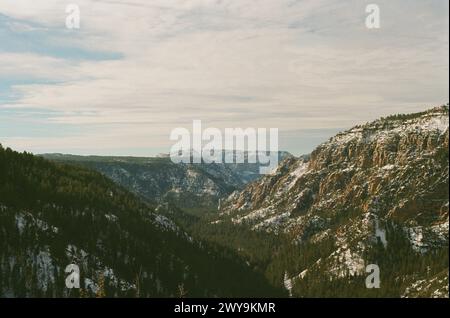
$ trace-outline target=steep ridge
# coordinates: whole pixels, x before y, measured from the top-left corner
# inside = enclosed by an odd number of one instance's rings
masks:
[[[19,153],[0,147],[0,297],[89,297],[93,296],[166,297],[179,297],[281,295],[278,291],[267,284],[262,276],[253,272],[230,251],[194,240],[169,219],[155,212],[154,208],[97,172],[75,166],[54,163],[27,153]],[[67,289],[65,282],[67,275],[65,269],[70,263],[79,266],[81,278],[80,289]]]
[[[422,267],[412,268],[390,276],[403,280],[399,285],[412,285],[404,289],[405,296],[414,294],[411,286],[422,285],[433,286],[433,290],[416,294],[448,297],[448,270],[449,202],[448,195],[449,157],[448,153],[449,131],[448,105],[415,114],[390,116],[364,125],[357,126],[332,138],[315,149],[310,156],[299,158],[286,158],[274,173],[250,184],[242,191],[233,193],[223,204],[219,221],[248,226],[257,231],[265,231],[288,237],[298,246],[310,249],[326,244],[321,256],[304,262],[301,268],[292,267],[286,272],[285,285],[291,290],[295,284],[302,288],[310,288],[314,277],[327,280],[364,275],[366,266],[372,262],[383,264],[385,272],[395,270],[396,262],[412,260]],[[428,284],[436,274],[438,284]],[[389,262],[385,261],[389,257],[398,257]],[[436,261],[439,256],[443,262]],[[429,267],[428,273],[423,267]]]

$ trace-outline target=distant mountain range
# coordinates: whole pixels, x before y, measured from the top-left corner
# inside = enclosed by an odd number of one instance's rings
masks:
[[[246,163],[180,164],[173,163],[168,156],[161,155],[154,158],[132,157],[79,156],[60,154],[43,154],[44,158],[55,161],[81,165],[100,172],[122,186],[128,189],[146,200],[159,204],[170,203],[182,208],[191,210],[202,209],[217,210],[219,200],[225,198],[234,191],[241,189],[249,182],[259,178],[259,163],[248,163],[248,155],[246,151],[243,155]],[[286,152],[279,152],[279,161],[292,155]]]

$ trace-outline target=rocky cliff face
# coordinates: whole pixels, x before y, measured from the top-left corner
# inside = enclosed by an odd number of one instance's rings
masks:
[[[299,269],[301,279],[309,272],[319,268],[333,277],[362,274],[368,261],[365,255],[369,249],[377,244],[389,246],[393,228],[409,240],[410,247],[420,255],[448,245],[449,225],[449,201],[448,197],[449,157],[448,151],[449,135],[448,106],[441,106],[419,114],[393,116],[355,127],[337,135],[318,147],[306,158],[286,158],[274,173],[248,185],[243,191],[233,193],[224,203],[221,213],[221,219],[230,218],[233,223],[247,224],[254,229],[287,235],[300,244],[317,244],[324,240],[332,238],[335,242],[335,249],[329,256],[308,268]],[[443,284],[448,284],[448,269],[447,274]]]

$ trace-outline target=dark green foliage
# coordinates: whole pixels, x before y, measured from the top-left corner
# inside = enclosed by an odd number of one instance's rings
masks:
[[[386,248],[380,243],[372,248],[367,250],[364,258],[367,264],[377,264],[380,269],[380,288],[367,289],[365,283],[366,275],[359,275],[352,277],[347,277],[337,278],[330,280],[328,274],[321,272],[311,272],[302,279],[295,282],[293,290],[294,295],[301,297],[383,297],[396,298],[401,296],[405,292],[406,288],[419,279],[429,279],[444,271],[448,272],[449,263],[448,246],[432,250],[425,254],[421,254],[413,250],[410,243],[405,237],[404,233],[399,226],[392,224],[388,228],[387,239],[389,243]]]
[[[304,269],[310,269],[303,279],[294,280],[292,293],[294,297],[400,297],[411,284],[420,279],[429,279],[448,270],[449,265],[448,246],[435,248],[423,254],[414,251],[400,224],[390,223],[386,225],[388,244],[386,248],[379,242],[367,249],[363,256],[366,264],[378,264],[381,270],[381,289],[367,289],[365,283],[366,275],[348,276],[340,278],[336,277],[332,279],[329,272],[320,267],[315,270],[313,265],[319,260],[325,261],[337,248],[334,237],[329,237],[317,243],[295,243],[291,238],[284,235],[274,235],[263,232],[253,231],[244,224],[238,225],[232,224],[230,220],[224,220],[220,223],[211,224],[214,214],[200,218],[186,217],[180,210],[176,217],[186,229],[196,237],[238,251],[240,256],[248,260],[252,267],[257,271],[264,274],[268,281],[275,286],[283,287],[285,275],[290,278],[298,276]],[[343,226],[354,216],[360,214],[360,211],[348,211],[339,217],[331,229]]]
[[[191,241],[186,234],[155,214],[153,208],[100,174],[80,167],[50,162],[26,153],[22,154],[0,147],[0,296],[27,296],[31,297],[52,296],[94,296],[93,291],[88,291],[84,279],[88,278],[105,288],[98,295],[137,297],[176,297],[181,283],[188,297],[221,296],[271,296],[282,295],[276,289],[269,286],[261,275],[253,271],[227,249]],[[80,265],[83,291],[65,289],[64,281],[66,276],[63,270],[70,262]],[[70,246],[76,246],[78,253],[69,253]],[[41,260],[49,256],[50,266]],[[80,249],[87,252],[86,256],[81,255]],[[114,276],[106,274],[113,269]]]

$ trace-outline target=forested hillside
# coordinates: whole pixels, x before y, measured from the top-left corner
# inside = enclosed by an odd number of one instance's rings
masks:
[[[169,219],[155,212],[153,208],[97,172],[74,166],[54,163],[27,153],[19,153],[0,147],[0,297],[46,297],[71,296],[75,297],[112,296],[147,297],[262,296],[282,294],[267,284],[263,277],[253,272],[231,252],[223,248],[195,241]],[[81,289],[66,289],[65,284],[66,274],[64,270],[71,262],[81,268]]]

